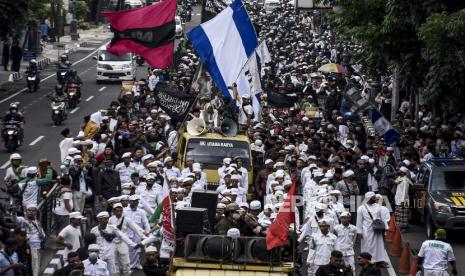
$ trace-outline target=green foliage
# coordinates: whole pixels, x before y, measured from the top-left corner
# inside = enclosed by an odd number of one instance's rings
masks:
[[[83,19],[86,17],[88,10],[88,6],[86,1],[80,0],[82,1],[76,1],[75,10],[74,9],[75,15],[77,20]]]
[[[90,25],[89,22],[87,22],[83,20],[79,20],[78,23],[78,28],[84,30],[90,29]]]
[[[390,68],[397,68],[404,88],[421,92],[423,98],[431,105],[445,111],[455,111],[460,109],[465,96],[465,1],[457,0],[323,0],[319,1],[339,7],[340,13],[329,13],[328,18],[331,26],[336,29],[340,41],[356,39],[363,46],[355,55],[357,62],[361,63],[373,77],[388,72]]]
[[[2,22],[0,25],[0,39],[11,37],[18,38],[20,35],[22,29],[25,25],[27,21],[29,5],[29,0],[18,0],[14,1],[3,1],[2,7],[0,10],[0,22]]]

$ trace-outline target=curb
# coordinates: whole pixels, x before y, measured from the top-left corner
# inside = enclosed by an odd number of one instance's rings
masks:
[[[44,58],[38,61],[38,66],[40,69],[41,70],[47,66],[51,63],[51,59],[49,58]]]
[[[14,82],[20,80],[22,77],[20,73],[18,72],[14,72],[11,74],[10,75],[8,79],[8,82]]]
[[[64,252],[65,252],[62,248],[62,250],[57,251],[41,275],[44,276],[53,276],[53,274],[58,270],[65,266],[64,257],[65,259]]]

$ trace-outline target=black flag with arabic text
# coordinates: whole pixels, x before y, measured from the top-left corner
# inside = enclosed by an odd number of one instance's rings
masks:
[[[183,93],[179,91],[167,89],[159,89],[157,88],[158,92],[156,94],[157,102],[161,109],[165,112],[171,117],[173,121],[182,122],[189,112],[196,98],[192,96]]]

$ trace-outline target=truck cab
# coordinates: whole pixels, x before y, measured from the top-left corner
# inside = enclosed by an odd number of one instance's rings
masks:
[[[243,161],[243,167],[248,169],[248,173],[249,187],[252,182],[253,176],[252,156],[250,150],[250,143],[248,137],[244,135],[238,135],[231,137],[227,137],[217,133],[208,133],[201,136],[197,136],[184,132],[181,136],[178,144],[177,167],[182,170],[186,168],[186,161],[188,157],[192,157],[194,161],[201,164],[203,169],[207,176],[208,188],[213,190],[217,188],[219,181],[218,168],[222,166],[223,159],[227,157],[232,158],[239,156]]]
[[[432,238],[436,229],[441,228],[448,230],[465,230],[465,159],[443,158],[434,158],[421,164],[413,188],[414,207],[417,212],[421,214],[422,222],[425,223],[426,234],[428,238]]]

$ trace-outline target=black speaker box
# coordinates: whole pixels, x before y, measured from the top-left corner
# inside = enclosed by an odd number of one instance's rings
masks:
[[[210,229],[207,211],[207,209],[203,208],[184,208],[176,210],[176,244],[175,257],[183,257],[184,253],[184,242],[187,235],[192,234],[210,234]]]
[[[218,193],[215,191],[206,191],[204,192],[194,191],[192,195],[191,202],[191,206],[193,207],[202,208],[206,208],[208,213],[208,218],[211,232],[214,232],[215,222],[216,210],[218,198]]]

